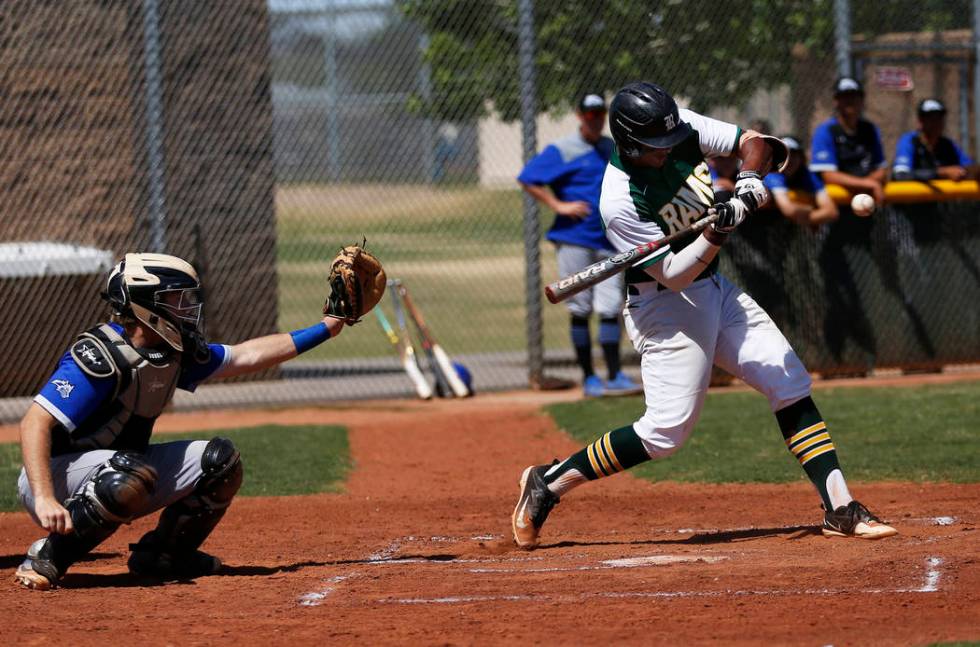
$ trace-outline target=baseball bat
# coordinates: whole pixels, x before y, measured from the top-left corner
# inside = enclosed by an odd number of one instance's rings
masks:
[[[419,397],[424,400],[431,399],[433,394],[432,388],[423,375],[419,366],[409,339],[404,335],[400,338],[395,332],[380,307],[376,307],[374,311],[386,335],[399,354],[402,366],[413,385]]]
[[[550,303],[556,304],[602,281],[644,261],[653,253],[665,246],[683,237],[700,231],[717,220],[718,216],[713,209],[709,209],[706,216],[685,228],[658,240],[648,242],[621,253],[606,258],[546,286],[544,291]]]
[[[423,341],[423,347],[431,353],[442,372],[453,394],[457,397],[466,397],[470,395],[470,391],[456,371],[448,355],[433,337],[420,312],[411,299],[407,290],[400,280],[395,280],[401,297],[408,312],[416,326]]]
[[[452,393],[447,378],[439,364],[428,340],[420,331],[420,335],[423,351],[425,353],[429,368],[435,377],[436,393],[441,397],[451,397]],[[404,310],[407,306],[403,304],[401,280],[389,279],[388,284],[394,305],[400,328],[406,337],[408,334]],[[417,329],[419,324],[415,323]]]

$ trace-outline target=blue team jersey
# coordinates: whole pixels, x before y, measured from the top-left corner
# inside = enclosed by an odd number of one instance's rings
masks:
[[[893,171],[899,173],[922,169],[934,169],[941,166],[961,166],[965,167],[973,164],[973,160],[961,150],[959,146],[950,138],[942,136],[937,143],[934,150],[929,150],[919,135],[919,131],[911,131],[903,134],[897,142]]]
[[[816,127],[811,142],[811,157],[810,170],[815,172],[838,171],[852,175],[863,177],[886,165],[879,129],[866,119],[859,119],[856,131],[852,133],[846,132],[835,116]]]
[[[825,190],[825,185],[821,178],[805,167],[801,167],[793,176],[788,177],[781,173],[769,173],[763,180],[766,187],[774,194],[792,190],[814,195]]]
[[[576,245],[593,249],[613,250],[603,231],[598,205],[603,176],[614,145],[610,138],[604,137],[593,146],[577,132],[548,146],[528,162],[518,177],[519,182],[530,185],[547,185],[560,201],[584,201],[590,205],[590,213],[584,220],[557,215],[546,237],[552,242]]]
[[[116,383],[116,377],[100,378],[92,377],[81,369],[67,351],[61,358],[56,369],[34,400],[53,416],[70,432],[79,426],[112,396]],[[178,388],[193,392],[199,384],[215,374],[231,358],[227,346],[219,344],[208,344],[211,351],[209,361],[203,364],[191,363],[182,368],[177,384]],[[109,325],[122,334],[123,328],[115,323]]]

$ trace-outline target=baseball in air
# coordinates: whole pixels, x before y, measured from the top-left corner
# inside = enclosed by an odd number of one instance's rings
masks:
[[[870,215],[875,209],[875,203],[874,199],[870,194],[860,194],[854,195],[851,201],[851,208],[856,216],[865,217]]]

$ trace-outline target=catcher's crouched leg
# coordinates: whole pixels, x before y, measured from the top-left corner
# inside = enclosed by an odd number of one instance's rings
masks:
[[[220,559],[197,550],[220,521],[241,485],[243,477],[243,468],[239,453],[230,440],[223,438],[215,438],[208,442],[201,459],[202,477],[191,494],[163,509],[157,528],[144,535],[138,543],[130,546],[132,553],[128,562],[129,570],[134,574],[165,579],[187,579],[217,573],[221,567]]]
[[[121,523],[128,523],[143,510],[153,491],[158,473],[140,454],[132,452],[117,452],[84,484],[80,491],[64,504],[71,517],[74,531],[66,535],[52,533],[46,538],[36,541],[29,549],[27,558],[18,570],[16,578],[21,584],[30,588],[46,589],[55,586],[70,566],[114,533]]]

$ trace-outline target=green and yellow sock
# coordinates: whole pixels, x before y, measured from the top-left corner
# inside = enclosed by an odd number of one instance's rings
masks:
[[[649,455],[633,428],[629,425],[610,431],[552,468],[545,474],[544,479],[552,493],[561,496],[573,488],[590,480],[612,475],[649,460]]]
[[[836,451],[825,422],[809,396],[775,413],[778,422],[789,451],[795,456],[821,496],[825,509],[832,510],[850,502],[851,498],[841,471]]]

